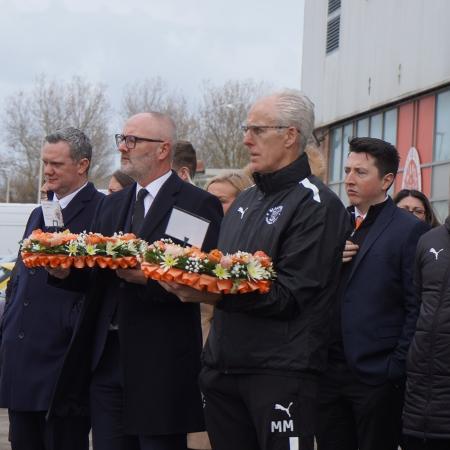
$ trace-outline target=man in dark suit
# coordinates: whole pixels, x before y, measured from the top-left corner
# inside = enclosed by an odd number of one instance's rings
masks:
[[[47,284],[47,273],[43,268],[27,269],[19,257],[17,261],[17,271],[12,282],[11,296],[6,308],[1,328],[0,406],[9,409],[11,442],[13,450],[64,450],[68,449],[81,450],[89,448],[88,435],[90,427],[87,410],[79,410],[67,398],[49,421],[45,418],[66,352],[72,339],[83,299],[83,295],[58,289]],[[87,179],[92,152],[91,143],[84,133],[74,128],[65,128],[47,136],[42,151],[42,157],[47,187],[55,205],[59,203],[66,228],[75,233],[90,229],[96,207],[103,196]],[[38,207],[32,212],[27,224],[24,236],[28,236],[36,228],[46,229],[42,209]]]
[[[318,443],[318,450],[397,450],[401,431],[400,422],[405,372],[405,359],[415,328],[418,311],[418,304],[414,294],[412,276],[414,256],[418,239],[429,227],[412,215],[396,207],[387,192],[393,182],[398,169],[399,155],[394,146],[381,140],[372,138],[354,138],[350,143],[350,151],[345,167],[345,181],[347,194],[351,205],[349,209],[354,230],[344,253],[344,264],[339,286],[328,363],[328,370],[321,380]]]
[[[139,268],[113,271],[98,269],[92,271],[80,330],[66,358],[66,362],[54,400],[56,406],[76,382],[87,380],[91,368],[93,372],[90,390],[94,449],[99,450],[186,450],[186,433],[204,430],[201,396],[197,383],[202,342],[198,305],[180,303],[174,295],[168,293],[156,282],[145,279]],[[221,205],[215,197],[192,185],[184,182],[171,170],[172,148],[176,138],[174,122],[167,116],[157,113],[143,113],[131,117],[125,124],[122,134],[115,136],[121,156],[121,170],[134,178],[137,183],[105,198],[97,213],[94,225],[95,231],[108,235],[121,231],[131,231],[149,242],[168,237],[165,232],[173,208],[178,207],[191,214],[202,217],[210,222],[203,246],[207,250],[215,247],[222,215]],[[67,287],[80,287],[79,273],[72,273],[63,283]],[[63,278],[68,274],[64,271],[53,271],[54,275]],[[86,359],[86,351],[92,349],[91,362]]]

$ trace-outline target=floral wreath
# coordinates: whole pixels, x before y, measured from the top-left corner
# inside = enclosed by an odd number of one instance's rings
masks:
[[[40,267],[82,268],[95,266],[112,269],[137,267],[140,262],[140,267],[146,277],[151,279],[172,282],[187,285],[197,290],[215,293],[245,293],[255,291],[266,294],[270,289],[271,283],[276,277],[271,258],[262,251],[251,253],[241,251],[225,255],[219,250],[215,249],[206,254],[196,247],[184,247],[175,243],[169,239],[162,239],[150,244],[130,233],[115,233],[111,238],[98,233],[85,233],[75,234],[68,231],[51,233],[36,229],[21,244],[21,254],[24,265],[29,268]]]
[[[62,232],[50,233],[37,229],[32,232],[30,236],[21,242],[21,256],[26,267],[42,267],[46,266],[66,268],[73,267],[80,268],[97,266],[111,269],[135,267],[138,263],[138,256],[143,252],[147,245],[145,241],[139,239],[133,234],[116,233],[110,238],[97,233],[86,233],[74,234],[67,230]]]
[[[224,255],[220,250],[215,249],[206,254],[196,247],[183,247],[174,243],[169,239],[162,239],[151,244],[144,253],[141,264],[141,268],[146,276],[156,280],[173,281],[190,286],[198,290],[219,293],[244,293],[258,290],[262,293],[269,292],[271,282],[276,276],[270,257],[260,250],[253,254],[240,251],[236,253]]]

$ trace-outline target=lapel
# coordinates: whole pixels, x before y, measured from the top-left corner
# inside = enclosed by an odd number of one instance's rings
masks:
[[[24,235],[24,237],[28,237],[31,233],[34,230],[39,228],[45,231],[46,231],[42,210],[42,207],[38,207],[35,211],[31,217]]]
[[[149,210],[145,217],[139,236],[148,240],[151,241],[150,237],[162,221],[167,215],[174,205],[176,196],[182,186],[183,182],[174,171],[160,189]]]
[[[90,201],[92,197],[95,192],[95,186],[89,182],[69,203],[66,208],[63,209],[62,212],[64,223],[65,228],[69,229],[69,225],[74,218],[85,208],[85,203]]]
[[[376,241],[382,234],[385,230],[388,225],[392,222],[393,218],[395,212],[397,207],[394,203],[390,197],[386,200],[386,204],[381,211],[375,221],[372,225],[365,239],[361,248],[357,254],[349,277],[347,282],[347,286],[349,284],[352,278],[360,263],[370,249]]]

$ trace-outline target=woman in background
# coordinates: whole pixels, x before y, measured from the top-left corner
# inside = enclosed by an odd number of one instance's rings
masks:
[[[424,221],[433,228],[440,225],[440,224],[427,197],[422,192],[411,189],[404,189],[395,194],[394,201],[397,206],[410,212],[416,216],[420,220]]]
[[[111,194],[111,193],[119,191],[128,186],[134,183],[134,180],[130,177],[120,170],[116,170],[111,176],[111,178],[108,187],[108,193]]]
[[[210,179],[206,185],[206,190],[217,197],[221,203],[225,214],[235,199],[241,192],[254,184],[253,180],[243,172],[238,170],[234,171],[230,170],[220,175],[218,175]]]

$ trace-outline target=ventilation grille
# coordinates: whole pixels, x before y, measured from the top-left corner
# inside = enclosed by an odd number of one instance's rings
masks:
[[[329,53],[339,47],[339,42],[340,20],[340,16],[328,21],[327,28],[326,53]]]
[[[341,0],[328,0],[328,15],[329,15],[340,8],[341,6]]]

